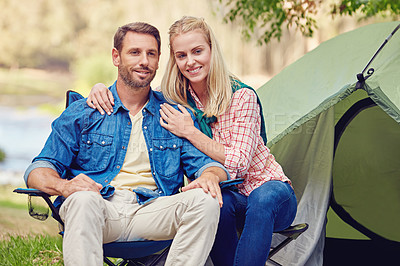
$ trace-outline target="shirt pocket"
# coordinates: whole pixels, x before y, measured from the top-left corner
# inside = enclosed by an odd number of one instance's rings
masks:
[[[110,154],[113,141],[113,137],[107,135],[92,133],[83,134],[81,140],[81,145],[79,153],[77,159],[78,164],[82,169],[90,171],[97,170],[102,170],[106,168],[109,162]]]
[[[153,142],[154,162],[156,172],[161,175],[169,177],[178,174],[180,167],[180,163],[181,153],[183,142],[181,139],[175,138],[169,139],[154,139]]]

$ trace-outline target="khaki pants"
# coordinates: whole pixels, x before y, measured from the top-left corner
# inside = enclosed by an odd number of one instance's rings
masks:
[[[144,239],[151,240],[173,240],[165,265],[191,265],[195,266],[204,265],[213,244],[219,218],[219,208],[218,201],[209,194],[205,193],[202,189],[198,188],[171,196],[160,197],[144,205],[137,204],[135,193],[125,190],[117,190],[113,196],[105,201],[98,193],[85,191],[77,192],[68,197],[60,209],[61,218],[65,221],[65,228],[63,246],[64,261],[65,265],[103,265],[103,255],[102,244],[115,241],[128,241]]]

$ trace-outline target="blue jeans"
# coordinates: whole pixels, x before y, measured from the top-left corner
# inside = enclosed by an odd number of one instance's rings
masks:
[[[292,188],[289,184],[279,181],[269,181],[251,192],[248,197],[231,190],[223,190],[223,201],[217,233],[213,248],[210,254],[214,265],[217,266],[230,266],[234,265],[247,266],[252,266],[265,265],[270,250],[272,235],[274,231],[279,231],[284,229],[291,225],[296,215],[297,209],[297,202],[296,197]],[[239,240],[237,232],[242,232]]]

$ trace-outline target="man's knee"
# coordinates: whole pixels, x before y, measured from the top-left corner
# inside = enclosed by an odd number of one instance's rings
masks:
[[[206,193],[200,188],[196,188],[198,189],[193,189],[186,192],[189,199],[189,204],[203,215],[209,219],[216,219],[217,222],[219,218],[220,209],[219,204],[217,198],[212,197],[210,193]]]
[[[62,206],[60,210],[60,214],[65,217],[67,215],[73,213],[74,216],[79,214],[79,216],[88,214],[90,216],[97,213],[102,213],[101,209],[103,205],[102,203],[103,199],[98,193],[90,191],[79,191],[70,195],[65,201]]]

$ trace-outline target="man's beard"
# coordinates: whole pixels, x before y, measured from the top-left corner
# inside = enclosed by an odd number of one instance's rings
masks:
[[[154,78],[156,74],[156,71],[153,71],[150,75],[150,76],[145,79],[142,80],[138,79],[136,80],[132,78],[132,74],[131,74],[126,66],[120,64],[119,68],[119,72],[122,79],[125,84],[126,85],[131,88],[135,89],[136,88],[143,88],[149,86],[151,82]],[[136,70],[141,70],[150,71],[148,67],[143,67],[139,69]]]

